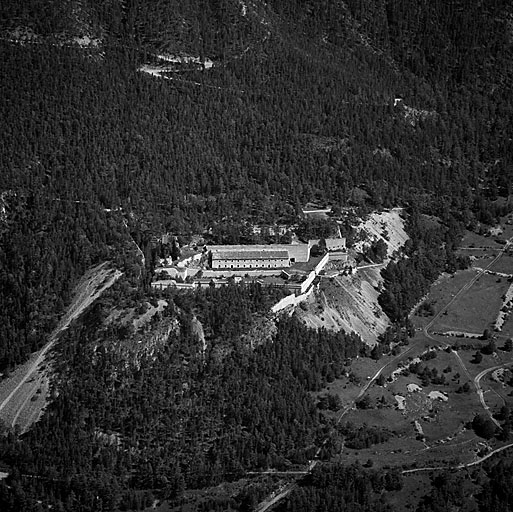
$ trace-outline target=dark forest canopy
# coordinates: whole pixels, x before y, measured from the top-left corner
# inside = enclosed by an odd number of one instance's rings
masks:
[[[507,209],[512,183],[513,149],[509,131],[513,118],[511,39],[509,2],[446,1],[432,2],[309,1],[255,2],[244,11],[236,1],[104,2],[6,1],[0,5],[0,93],[0,115],[3,121],[0,146],[1,240],[0,258],[1,302],[5,317],[0,345],[0,368],[24,361],[29,351],[41,345],[69,297],[69,291],[87,266],[117,255],[121,248],[149,242],[142,228],[182,233],[201,232],[217,222],[241,225],[246,220],[295,222],[302,205],[309,201],[374,208],[414,204],[420,210],[472,226],[476,220],[491,223]],[[156,52],[212,58],[215,66],[207,70],[186,67],[162,80],[139,71],[142,64],[154,62]],[[100,47],[81,48],[70,43],[76,35],[97,38]],[[505,207],[495,207],[497,197]]]
[[[277,203],[292,205],[314,199],[346,204],[355,185],[369,189],[372,206],[392,206],[425,193],[444,198],[450,208],[472,208],[471,198],[481,187],[483,195],[507,194],[512,154],[507,128],[512,118],[510,49],[505,22],[506,6],[493,1],[479,16],[473,16],[476,7],[461,9],[459,1],[422,4],[407,2],[378,2],[382,7],[368,10],[370,2],[349,2],[346,8],[335,2],[271,2],[262,12],[265,30],[263,40],[250,31],[242,39],[250,51],[239,54],[225,51],[238,36],[232,30],[257,26],[253,17],[236,15],[236,2],[208,2],[203,14],[197,2],[155,3],[129,2],[119,24],[106,16],[105,5],[89,1],[90,31],[103,34],[102,52],[54,46],[2,44],[3,79],[2,116],[7,122],[0,162],[5,169],[2,187],[13,189],[42,189],[49,195],[87,198],[108,207],[121,206],[157,212],[175,230],[201,226],[214,216],[255,214],[255,206],[262,215],[273,215]],[[151,60],[152,49],[200,55],[199,41],[203,41],[204,56],[215,60],[211,70],[175,73],[172,80],[160,80],[138,71],[140,65]],[[172,12],[181,14],[195,28],[179,39],[158,20],[173,20]],[[34,2],[34,10],[18,7],[17,17],[43,35],[52,32],[34,21],[42,4]],[[413,124],[404,119],[410,106],[421,113]],[[437,46],[443,43],[447,50],[442,55]],[[393,101],[403,97],[404,106]],[[432,15],[437,23],[426,23]],[[9,1],[2,8],[9,12]]]
[[[0,273],[0,370],[14,367],[44,343],[68,301],[74,284],[89,266],[108,260],[123,270],[142,294],[147,283],[134,242],[147,251],[152,230],[186,234],[202,232],[213,225],[243,225],[245,221],[295,223],[306,202],[379,209],[399,205],[415,207],[410,229],[418,227],[417,213],[438,214],[447,231],[422,230],[406,249],[411,259],[387,267],[381,305],[394,320],[400,321],[439,271],[458,268],[452,252],[460,227],[492,222],[511,207],[513,148],[510,134],[513,118],[512,6],[508,0],[279,0],[240,2],[235,0],[81,1],[3,0],[0,4]],[[8,510],[39,510],[34,497],[42,497],[63,510],[98,510],[98,496],[105,510],[151,505],[149,490],[171,497],[186,486],[203,486],[251,468],[305,463],[326,428],[308,393],[341,373],[344,359],[358,354],[362,343],[354,336],[309,331],[293,320],[280,320],[274,341],[249,352],[240,343],[257,311],[268,311],[274,292],[230,288],[177,298],[169,312],[180,321],[180,331],[158,356],[116,380],[111,369],[120,365],[119,354],[95,348],[98,341],[126,339],[127,333],[96,331],[101,304],[66,334],[62,349],[62,389],[42,420],[21,441],[13,435],[1,439],[1,456],[14,467],[9,485],[0,484],[1,504]],[[324,510],[318,486],[346,479],[356,482],[356,489],[381,492],[383,481],[356,468],[333,468],[315,474],[284,507]],[[213,60],[211,70],[188,64],[160,79],[140,71],[143,64],[158,65],[158,53]],[[208,326],[212,351],[207,365],[197,354],[198,345],[187,326],[194,313]],[[329,503],[350,503],[356,511],[376,506],[373,496],[348,496],[334,489]],[[478,500],[500,507],[509,500],[490,483],[483,486]],[[121,432],[127,451],[103,445],[96,434],[102,429]],[[445,486],[422,501],[422,510],[435,510]],[[89,36],[99,44],[81,49],[72,38]],[[488,472],[506,483],[504,464]],[[22,475],[45,475],[46,481]]]
[[[278,321],[276,332],[270,341],[252,350],[240,336],[249,331],[256,314],[266,315],[275,292],[258,286],[209,289],[184,296],[164,295],[169,304],[151,330],[166,322],[177,327],[151,351],[139,353],[135,341],[141,337],[140,333],[127,337],[126,332],[104,321],[113,306],[138,296],[121,283],[104,295],[94,307],[63,336],[56,350],[58,392],[41,421],[19,441],[13,433],[0,438],[1,459],[13,468],[8,486],[0,486],[0,503],[2,510],[32,510],[35,497],[67,510],[76,499],[77,510],[97,511],[100,505],[109,510],[119,507],[138,508],[136,494],[141,490],[152,490],[158,497],[175,497],[182,489],[213,485],[243,476],[246,470],[307,463],[314,456],[319,440],[326,435],[325,425],[309,392],[321,389],[326,383],[341,375],[346,361],[365,348],[357,336],[308,329],[295,319],[284,318]],[[201,319],[208,338],[206,352],[191,330],[191,316],[193,312]],[[116,442],[106,442],[106,434],[115,434]]]

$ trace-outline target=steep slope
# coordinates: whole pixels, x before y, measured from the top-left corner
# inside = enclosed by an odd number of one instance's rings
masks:
[[[373,242],[380,240],[386,244],[387,248],[387,255],[389,259],[395,253],[399,253],[409,237],[405,230],[404,223],[405,225],[404,210],[401,208],[396,208],[379,213],[375,212],[368,216],[365,220],[355,227],[356,231],[355,239],[359,240],[353,245],[353,250],[358,253],[364,252],[364,249]]]
[[[0,2],[0,117],[3,122],[0,149],[0,365],[2,372],[26,360],[53,331],[70,298],[73,285],[88,267],[111,258],[132,276],[132,285],[144,289],[148,277],[140,265],[152,267],[151,235],[169,231],[181,235],[222,232],[239,237],[238,225],[296,223],[303,205],[311,201],[378,211],[400,205],[440,216],[447,226],[493,220],[508,204],[513,153],[510,128],[513,121],[511,4],[505,0],[29,0]],[[326,428],[310,395],[341,374],[346,360],[361,351],[357,336],[307,329],[293,318],[281,317],[275,327],[265,314],[276,299],[253,289],[251,300],[236,286],[174,297],[178,310],[170,310],[170,296],[162,297],[142,314],[152,298],[144,296],[123,320],[101,327],[102,303],[64,333],[61,393],[38,423],[19,440],[12,434],[0,438],[1,454],[13,468],[11,482],[0,486],[1,508],[11,511],[50,507],[63,510],[136,509],[154,505],[154,496],[173,497],[187,487],[202,487],[240,476],[246,468],[286,467],[311,461]],[[376,302],[380,283],[379,266],[322,283],[316,303],[304,313],[308,325],[360,331],[370,345],[389,322]],[[362,246],[373,238],[387,242],[389,256],[406,238],[390,215],[370,220]],[[36,418],[27,392],[7,422]],[[211,507],[247,509],[252,494]],[[402,298],[397,318],[412,295],[393,289],[388,299]],[[23,374],[18,383],[40,385]],[[415,290],[418,281],[412,279],[404,286]],[[101,436],[124,444],[104,444]],[[433,262],[417,258],[425,269]]]
[[[39,418],[48,398],[50,380],[52,375],[52,363],[48,356],[53,346],[59,337],[104,291],[112,286],[122,274],[105,263],[89,270],[76,287],[73,299],[65,314],[43,348],[34,354],[27,363],[19,367],[10,377],[3,380],[0,385],[0,419],[9,427],[17,426],[22,433],[28,429]]]
[[[5,122],[0,149],[1,193],[17,199],[19,210],[2,232],[0,299],[9,320],[0,325],[0,367],[12,366],[26,359],[39,345],[38,328],[48,335],[69,296],[70,283],[89,265],[104,260],[117,244],[109,236],[120,228],[113,221],[115,211],[138,220],[150,239],[152,230],[188,234],[249,221],[294,223],[302,205],[310,201],[377,208],[414,204],[430,213],[453,214],[466,223],[476,220],[491,222],[500,212],[495,199],[510,194],[513,147],[507,130],[513,119],[510,7],[507,2],[470,2],[467,11],[460,0],[427,2],[285,0],[241,2],[237,0],[142,1],[54,0],[6,1],[0,4],[0,58],[2,65],[0,116]],[[163,80],[138,71],[160,59],[159,55],[174,65]],[[405,117],[405,105],[413,112],[433,112],[411,123]],[[79,46],[86,39],[98,42],[86,49]],[[356,199],[355,188],[365,193]]]
[[[298,308],[295,313],[310,327],[315,328],[323,327],[335,331],[342,330],[359,334],[364,342],[370,345],[374,345],[379,335],[384,332],[390,324],[390,320],[382,310],[378,302],[379,288],[382,279],[379,274],[382,268],[378,267],[363,270],[354,275],[334,278],[332,282],[323,282],[318,292],[314,295],[315,299],[307,305],[306,309]]]
[[[372,213],[356,227],[355,239],[359,240],[352,249],[353,254],[361,253],[371,243],[380,239],[386,244],[388,256],[382,264],[363,265],[355,274],[331,278],[322,280],[318,289],[306,307],[296,309],[296,314],[310,327],[318,328],[322,327],[337,331],[341,330],[358,333],[367,345],[374,345],[379,335],[383,333],[390,324],[390,320],[383,310],[378,300],[383,283],[381,272],[392,256],[400,257],[401,249],[409,238],[404,226],[405,222],[403,209],[393,209],[389,211]]]

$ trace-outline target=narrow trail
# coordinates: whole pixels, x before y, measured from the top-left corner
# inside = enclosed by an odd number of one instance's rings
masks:
[[[426,471],[447,470],[458,470],[478,465],[484,462],[496,454],[506,450],[513,447],[513,442],[494,450],[488,454],[482,457],[477,460],[470,463],[461,464],[456,466],[446,466],[430,467],[416,468],[402,471],[401,474],[409,474],[413,473]]]
[[[47,361],[47,354],[54,345],[60,334],[69,327],[72,322],[107,289],[115,283],[122,274],[120,271],[110,268],[106,262],[89,270],[77,286],[73,300],[56,328],[51,334],[47,343],[40,351],[36,352],[28,362],[16,369],[11,377],[3,381],[0,386],[0,418],[9,426],[19,425],[22,432],[28,429],[33,422],[38,419],[40,413],[46,402],[44,396],[37,397],[36,393],[48,380],[48,371],[44,366]],[[33,396],[41,403],[33,404]]]

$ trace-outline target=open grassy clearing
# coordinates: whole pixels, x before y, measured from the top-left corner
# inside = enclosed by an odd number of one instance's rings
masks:
[[[336,379],[320,392],[312,393],[312,397],[316,398],[323,395],[330,394],[337,395],[340,399],[343,408],[351,404],[356,398],[361,389],[361,384],[357,384],[352,378],[346,377],[341,377],[343,378]]]
[[[511,360],[511,353],[503,353],[497,356],[485,356],[480,364],[474,364],[467,377],[453,352],[437,351],[437,357],[420,362],[421,367],[427,367],[432,375],[435,369],[438,376],[443,375],[444,384],[433,384],[417,374],[400,375],[393,383],[388,381],[382,386],[375,384],[368,391],[369,403],[367,409],[353,409],[343,418],[342,425],[349,423],[357,427],[377,428],[390,433],[391,437],[387,441],[360,449],[344,447],[339,458],[346,463],[358,461],[365,465],[370,458],[374,467],[394,466],[415,467],[453,465],[473,461],[483,446],[483,440],[465,427],[476,414],[483,414],[483,409],[475,390],[472,380],[480,371]],[[487,405],[495,412],[499,410],[510,391],[509,385],[490,381],[491,376],[481,379]],[[461,350],[465,364],[470,366],[475,350]],[[397,394],[405,399],[400,402],[404,409],[398,408]],[[429,396],[433,392],[442,393],[447,399],[437,396]],[[470,384],[466,392],[460,388],[466,383]]]
[[[392,359],[390,356],[386,356],[378,361],[364,357],[359,357],[352,361],[351,365],[347,370],[347,375],[335,380],[318,392],[312,393],[313,398],[328,394],[337,395],[340,399],[343,408],[351,404],[356,399],[362,388],[375,374],[382,366]],[[335,413],[332,414],[328,413],[326,415],[336,417]]]
[[[433,284],[429,293],[426,297],[425,300],[433,305],[435,313],[437,313],[444,309],[446,305],[454,296],[458,292],[476,275],[477,271],[470,269],[468,270],[460,271],[453,274],[444,274]],[[412,316],[412,320],[417,324],[417,322],[421,325],[428,323],[433,317],[424,317],[416,314]]]
[[[491,235],[481,235],[472,231],[466,231],[460,244],[460,248],[464,249],[468,247],[473,248],[498,249],[502,249],[502,245],[495,240],[503,238],[508,234],[504,232],[500,235],[493,236]]]
[[[471,248],[473,249],[477,248],[494,249],[501,249],[502,245],[496,242],[496,238],[503,238],[502,234],[500,237],[485,235],[481,235],[477,233],[469,231],[466,231],[464,236],[460,244],[461,249]]]
[[[361,380],[364,385],[364,381],[371,377],[385,364],[391,359],[389,356],[385,356],[378,361],[376,361],[370,358],[363,357],[359,357],[352,362],[351,366],[351,370],[354,375]]]
[[[335,460],[346,464],[358,462],[363,465],[369,465],[369,459],[374,468],[385,468],[395,467],[407,469],[418,467],[437,467],[452,466],[467,462],[473,461],[483,446],[483,440],[475,435],[472,430],[461,429],[451,440],[441,440],[436,442],[422,441],[416,437],[415,426],[413,421],[409,430],[415,434],[409,435],[398,435],[381,444],[376,444],[367,448],[358,450],[344,447]]]
[[[491,266],[490,271],[497,272],[507,274],[513,274],[513,253],[508,252],[503,255],[498,261]]]
[[[405,413],[393,408],[353,411],[344,418],[344,422],[349,422],[355,425],[382,428],[392,433],[392,437],[388,441],[362,449],[352,449],[345,446],[339,458],[347,464],[358,460],[362,464],[371,459],[375,467],[395,466],[410,467],[453,465],[474,460],[478,444],[483,441],[475,435],[472,430],[467,430],[464,425],[473,418],[474,412],[478,412],[480,407],[475,394],[461,395],[456,399],[450,394],[448,403],[429,399],[426,395],[418,394],[407,396]]]
[[[445,308],[443,313],[436,321],[432,329],[436,332],[458,331],[462,332],[481,333],[486,329],[492,329],[502,304],[502,297],[509,287],[508,280],[485,274],[480,276],[470,289],[463,293],[449,306]],[[449,298],[458,291],[453,291],[453,287],[448,286],[441,294],[434,293],[434,297],[447,296],[449,287]],[[444,304],[443,300],[436,299],[435,304]]]
[[[436,441],[453,436],[463,423],[469,420],[469,409],[480,407],[477,396],[472,395],[472,390],[468,393],[459,393],[461,387],[467,382],[471,383],[468,378],[464,375],[453,354],[440,351],[437,357],[420,363],[420,367],[429,369],[431,373],[436,370],[438,376],[444,379],[444,384],[427,383],[424,379],[413,373],[406,376],[399,376],[396,381],[387,386],[393,394],[405,397],[405,413],[412,420],[418,420],[421,424],[427,441]],[[433,399],[428,396],[433,392],[442,393],[448,397],[448,401],[438,398]]]
[[[482,355],[482,359],[479,363],[475,362],[475,356],[476,352],[480,352],[478,346],[484,346],[486,342],[478,342],[476,343],[472,343],[468,349],[458,349],[458,354],[465,366],[471,378],[473,379],[482,371],[508,361],[507,359],[501,359],[499,351],[493,355]]]
[[[425,447],[423,443],[411,437],[393,437],[388,441],[381,444],[374,445],[369,448],[359,450],[351,449],[344,447],[341,453],[334,460],[348,465],[357,462],[363,465],[367,464],[370,459],[374,467],[381,468],[409,466],[414,462],[418,453]]]
[[[395,402],[392,398],[385,406],[375,407],[371,409],[355,409],[344,418],[343,422],[351,422],[360,425],[366,424],[384,428],[389,430],[398,436],[409,436],[412,430],[411,421],[402,414],[395,406]]]
[[[474,356],[477,350],[476,348],[469,348],[468,350],[462,349],[458,350],[458,354],[463,361],[469,373],[473,378],[482,371],[505,363],[513,362],[513,352],[506,352],[499,349],[492,355],[482,354],[482,361],[476,364]],[[483,346],[487,344],[487,342],[470,343],[473,347],[478,345]]]

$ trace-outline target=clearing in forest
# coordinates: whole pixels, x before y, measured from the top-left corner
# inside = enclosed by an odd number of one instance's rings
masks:
[[[466,292],[461,294],[452,304],[444,309],[442,314],[436,321],[432,328],[433,332],[461,331],[475,333],[482,333],[486,329],[493,329],[495,321],[502,305],[502,297],[510,286],[506,279],[483,273]],[[436,308],[437,294],[430,294],[429,300],[435,300]],[[454,288],[448,284],[444,290],[445,294]],[[458,293],[456,289],[448,293]],[[455,278],[455,284],[459,284]]]

